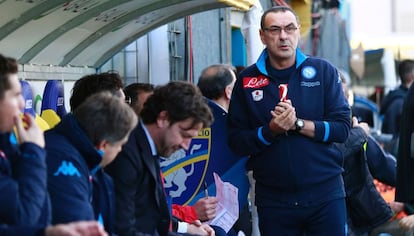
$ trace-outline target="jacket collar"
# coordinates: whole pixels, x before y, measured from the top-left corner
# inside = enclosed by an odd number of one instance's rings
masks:
[[[268,58],[269,57],[267,48],[265,48],[262,52],[258,59],[256,63],[256,65],[259,71],[263,74],[267,76],[269,76],[269,74],[266,69],[266,61]],[[297,48],[296,51],[296,63],[295,68],[297,68],[309,57],[307,56],[301,52],[299,48]]]
[[[159,161],[156,156],[153,155],[153,151],[151,149],[151,145],[147,135],[144,129],[144,125],[143,125],[142,121],[140,121],[133,132],[133,134],[135,137],[137,148],[138,148],[141,155],[142,160],[149,170],[151,174],[155,179],[158,178],[159,174]]]
[[[58,133],[66,137],[71,144],[76,148],[86,162],[89,169],[95,172],[99,169],[99,165],[102,160],[102,156],[98,152],[95,147],[85,133],[72,113],[68,113],[62,120],[54,129]]]

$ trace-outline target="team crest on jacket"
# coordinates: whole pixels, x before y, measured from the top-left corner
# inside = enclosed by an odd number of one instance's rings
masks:
[[[243,80],[243,88],[251,88],[255,89],[263,87],[268,85],[269,83],[269,79],[262,75],[260,75],[256,77],[244,77]]]
[[[307,66],[302,69],[302,76],[306,78],[307,79],[313,79],[315,77],[316,73],[316,69],[314,67],[310,66]]]
[[[161,158],[160,166],[164,176],[164,187],[167,194],[171,197],[174,204],[187,205],[196,196],[200,189],[204,180],[208,165],[210,155],[211,141],[211,128],[205,128],[200,131],[198,136],[193,138],[187,151],[180,149],[167,158]]]
[[[263,99],[263,90],[255,90],[251,92],[252,98],[255,101],[259,101]]]

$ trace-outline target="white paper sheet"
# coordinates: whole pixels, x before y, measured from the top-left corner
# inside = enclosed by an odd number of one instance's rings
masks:
[[[221,227],[227,233],[231,228],[234,224],[238,218],[239,214],[238,192],[238,188],[228,182],[223,182],[217,173],[213,173],[215,181],[216,189],[216,197],[218,201],[216,212],[216,217],[209,222],[209,224]]]

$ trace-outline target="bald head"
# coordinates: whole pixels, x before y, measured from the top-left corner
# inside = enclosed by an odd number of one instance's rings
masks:
[[[233,86],[235,79],[236,81],[236,76],[232,66],[222,64],[213,65],[208,67],[203,70],[200,76],[197,84],[201,91],[203,95],[209,99],[214,100],[221,98],[226,96],[226,87]]]

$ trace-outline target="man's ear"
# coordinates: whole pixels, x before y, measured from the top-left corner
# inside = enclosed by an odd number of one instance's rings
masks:
[[[162,128],[163,127],[168,127],[170,123],[169,120],[169,115],[167,111],[162,111],[158,114],[157,121],[157,126]]]
[[[107,146],[109,143],[108,141],[104,140],[103,140],[99,142],[95,147],[98,153],[99,153],[102,157],[105,152],[105,150]]]
[[[225,87],[225,93],[226,99],[230,100],[232,92],[232,90],[231,85],[229,85]]]
[[[264,36],[265,38],[264,32],[261,28],[259,31],[260,37],[261,40],[263,45],[267,45],[265,43]]]

